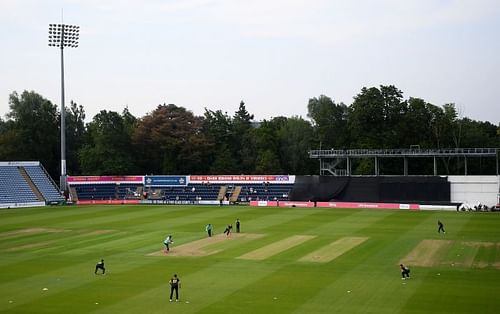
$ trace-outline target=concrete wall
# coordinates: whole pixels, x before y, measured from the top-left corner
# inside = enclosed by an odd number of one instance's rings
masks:
[[[479,202],[488,206],[492,206],[498,203],[498,198],[500,191],[500,176],[448,176],[448,180],[450,183],[450,194],[451,202],[466,203],[474,206]]]

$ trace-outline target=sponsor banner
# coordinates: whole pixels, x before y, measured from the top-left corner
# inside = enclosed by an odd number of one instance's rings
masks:
[[[406,204],[384,203],[375,203],[353,202],[317,202],[316,207],[343,208],[363,208],[386,209],[405,209],[418,210],[421,206],[417,204]]]
[[[36,161],[10,161],[8,162],[0,162],[0,166],[39,166],[40,164],[40,162]]]
[[[315,203],[313,202],[309,202],[291,201],[281,201],[277,203],[277,206],[282,207],[315,207]]]
[[[0,208],[13,208],[32,207],[41,207],[46,205],[45,202],[29,202],[25,203],[0,203]]]
[[[294,183],[295,179],[295,176],[283,175],[207,175],[196,175],[192,176],[189,176],[189,183],[201,183],[205,182],[224,183],[260,183],[264,182],[275,183]]]
[[[289,201],[250,201],[250,206],[269,207],[314,207],[314,202],[309,202]]]
[[[146,186],[157,187],[178,186],[185,186],[188,184],[186,176],[145,176],[144,179],[144,183]]]
[[[420,205],[420,209],[423,210],[439,210],[456,211],[457,209],[457,207],[453,205]]]
[[[68,176],[67,180],[68,184],[85,184],[106,183],[133,183],[142,184],[144,177],[142,176]]]
[[[79,205],[90,205],[95,204],[100,205],[113,204],[111,205],[122,204],[138,204],[141,202],[138,200],[80,200],[76,202],[78,206]]]
[[[274,207],[278,206],[278,203],[280,202],[274,201],[251,201],[249,202],[250,206],[265,207]]]
[[[196,202],[196,203],[202,205],[220,205],[220,201],[216,200],[201,200]],[[223,205],[230,205],[230,202],[228,201],[222,201]]]

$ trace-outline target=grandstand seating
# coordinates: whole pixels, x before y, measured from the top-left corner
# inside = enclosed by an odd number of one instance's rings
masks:
[[[89,184],[73,185],[77,193],[79,200],[102,200],[117,199],[117,185],[114,183],[107,183],[105,184]]]
[[[45,171],[41,166],[24,166],[24,168],[33,182],[44,197],[46,202],[60,202],[64,201],[64,198],[58,190],[55,184]]]
[[[245,202],[253,200],[281,200],[279,201],[288,200],[288,195],[294,184],[220,184],[222,183],[206,184],[195,183],[184,186],[177,186],[158,188],[149,188],[142,185],[135,184],[130,184],[101,183],[99,184],[73,184],[78,196],[78,200],[109,200],[136,199],[141,198],[141,191],[147,192],[149,199],[163,200],[168,201],[186,201],[209,200],[217,200],[219,192],[222,186],[227,187],[228,194],[237,186],[241,186],[241,192],[238,198],[238,202]]]
[[[26,181],[22,176],[17,166],[0,166],[0,203],[23,203],[38,202],[40,201],[35,194],[32,189]]]

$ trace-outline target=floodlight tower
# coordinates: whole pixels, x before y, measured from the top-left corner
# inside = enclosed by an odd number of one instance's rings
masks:
[[[64,47],[73,48],[78,48],[79,32],[79,26],[63,24],[49,24],[49,46],[60,48],[61,56],[61,123],[60,127],[61,131],[61,167],[60,190],[64,192],[67,190],[66,179],[66,163],[65,130],[65,100],[64,77]]]

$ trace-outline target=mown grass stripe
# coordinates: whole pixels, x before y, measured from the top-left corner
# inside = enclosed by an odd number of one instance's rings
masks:
[[[278,254],[289,249],[302,244],[303,243],[316,237],[312,235],[295,235],[276,242],[272,243],[261,248],[250,252],[245,254],[238,257],[239,259],[258,260],[263,260]]]
[[[344,237],[337,240],[315,251],[310,253],[299,259],[300,262],[308,262],[325,263],[329,262],[366,241],[369,237]]]

